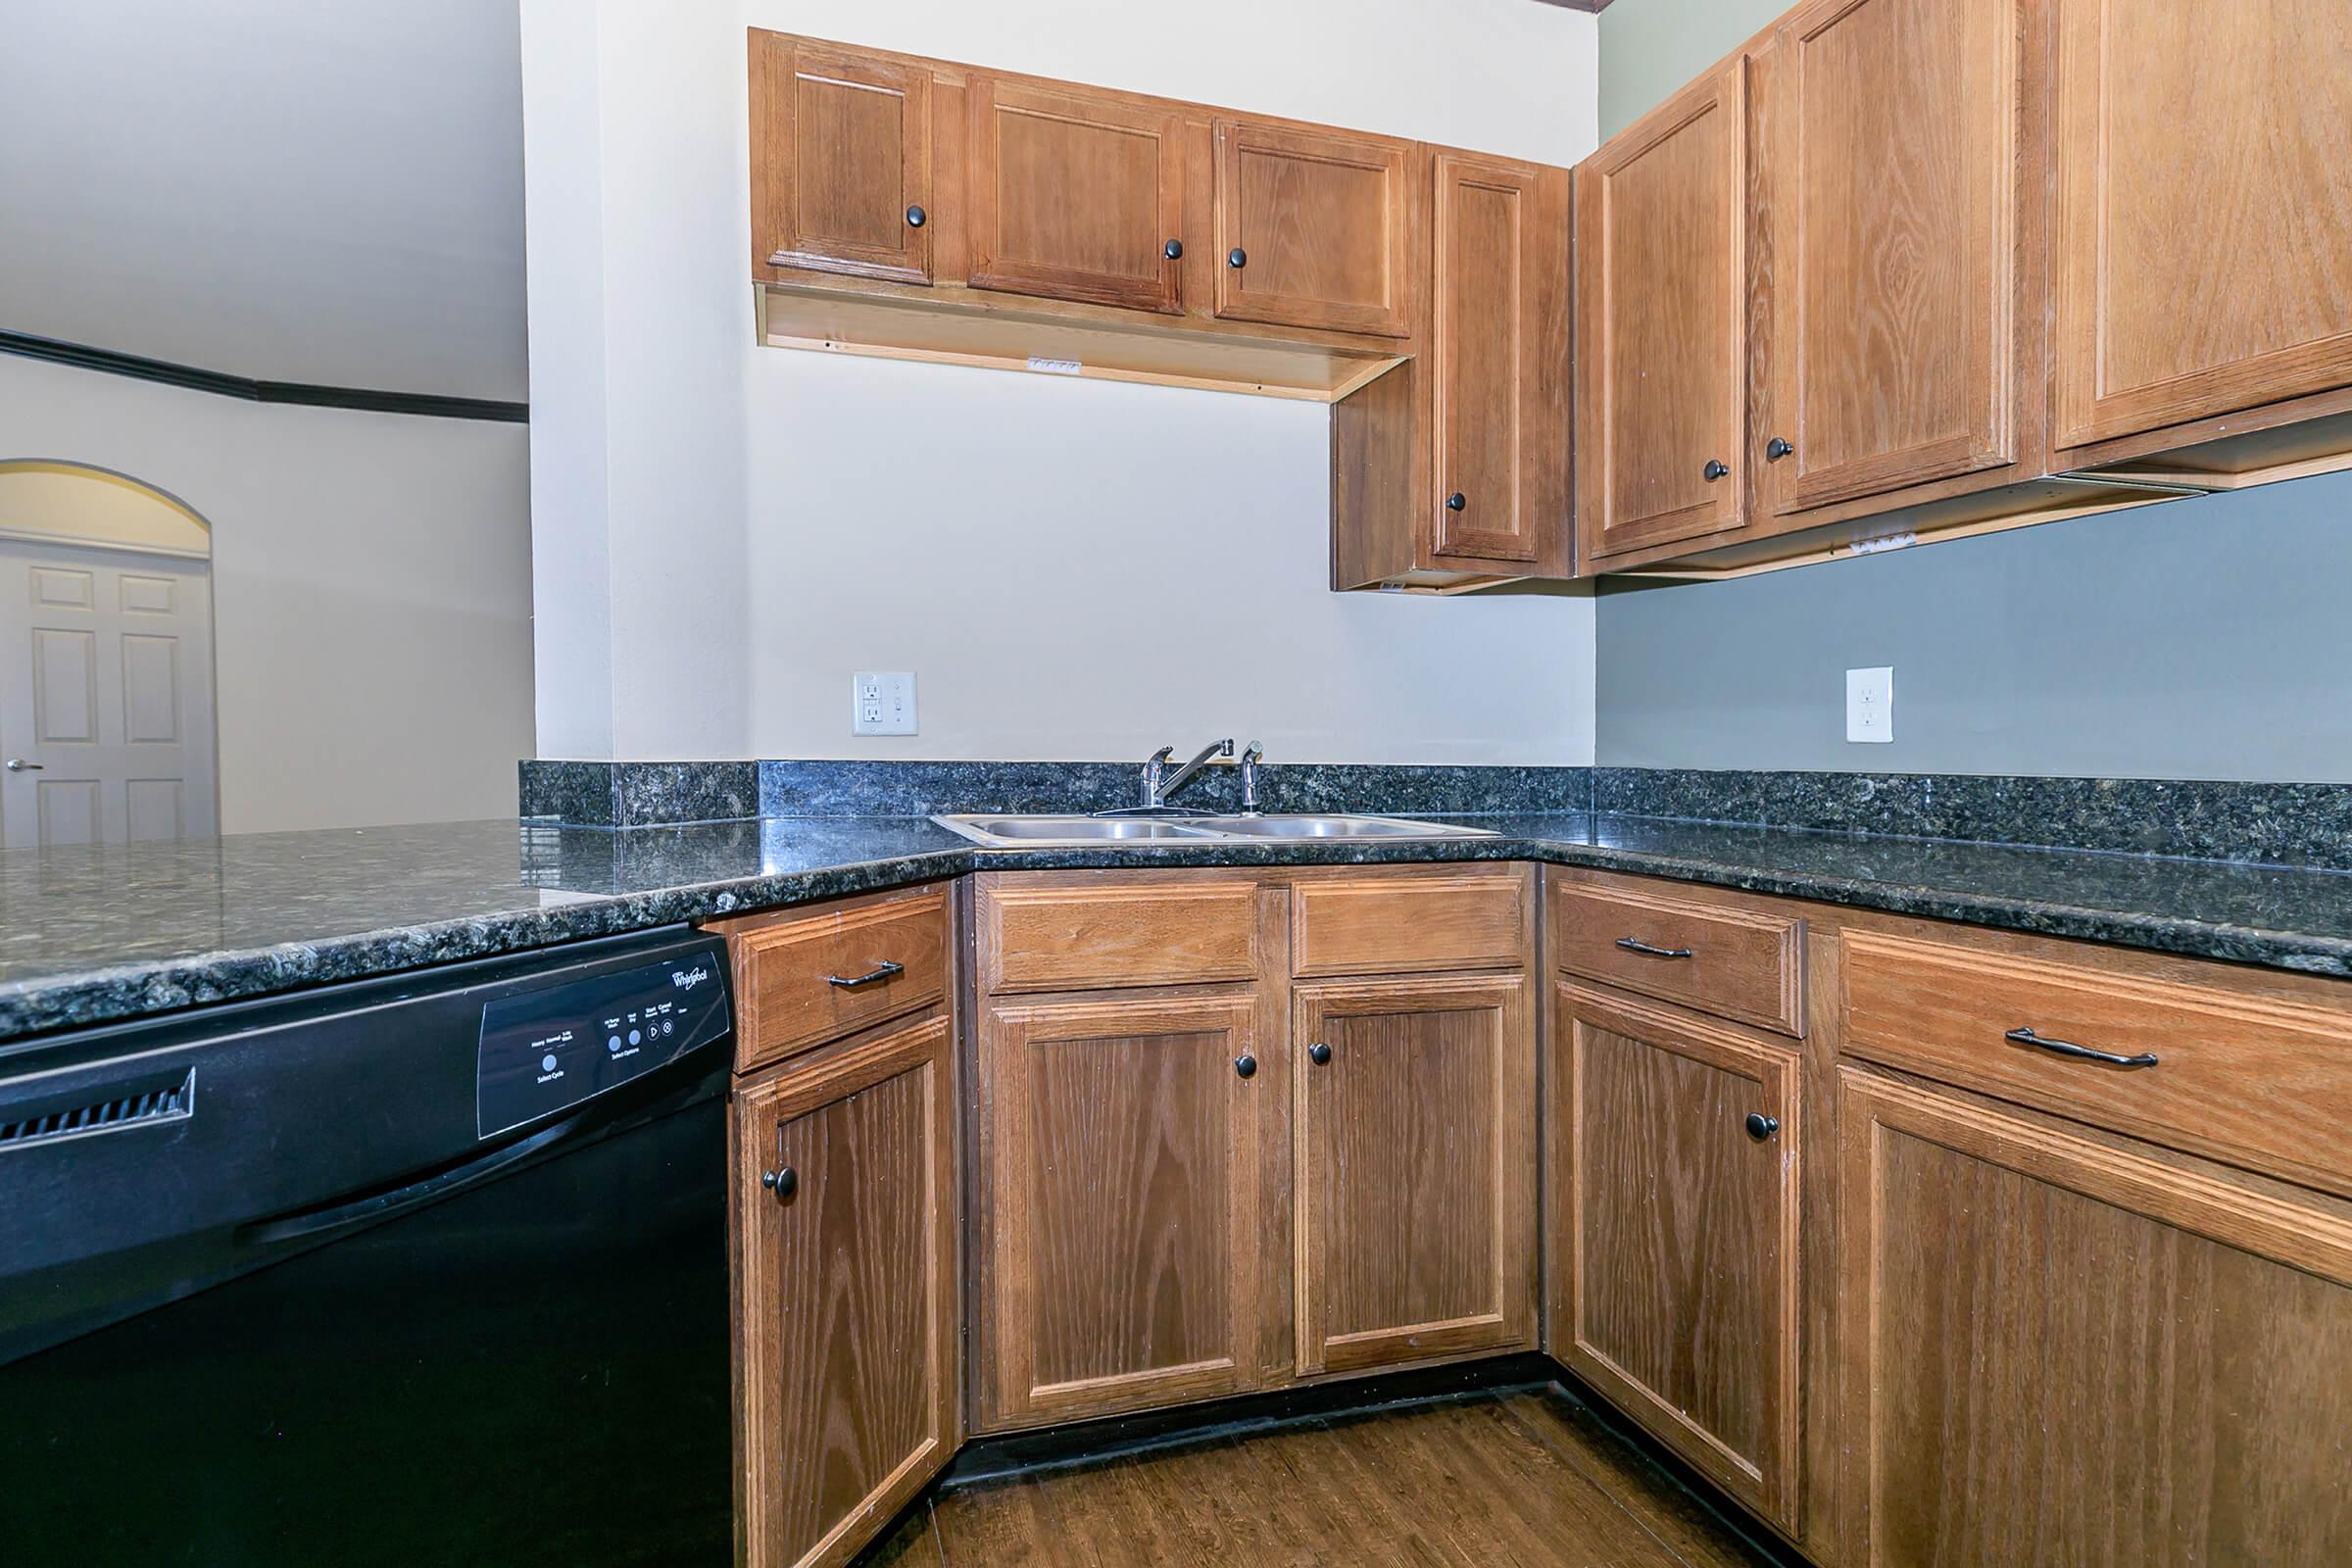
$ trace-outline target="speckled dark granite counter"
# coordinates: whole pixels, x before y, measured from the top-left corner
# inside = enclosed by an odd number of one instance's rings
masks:
[[[0,1041],[175,1008],[958,874],[984,865],[1004,868],[1338,863],[1517,858],[1585,865],[2352,978],[2352,873],[1585,813],[1464,816],[1498,836],[1432,844],[1235,844],[984,852],[921,817],[786,817],[613,831],[506,821],[270,835],[61,852],[0,851]]]

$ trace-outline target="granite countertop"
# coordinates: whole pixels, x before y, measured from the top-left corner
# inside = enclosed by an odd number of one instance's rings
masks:
[[[1338,842],[983,851],[922,817],[797,817],[618,829],[562,827],[515,819],[67,850],[0,852],[0,1041],[579,939],[951,876],[976,869],[1523,859],[1585,865],[2320,974],[2352,978],[2352,872],[1574,812],[1461,816],[1497,836],[1419,845]]]

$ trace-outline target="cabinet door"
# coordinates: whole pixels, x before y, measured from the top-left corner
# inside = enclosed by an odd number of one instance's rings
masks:
[[[1439,980],[1328,982],[1300,985],[1295,994],[1298,1367],[1301,1373],[1337,1372],[1474,1351],[1528,1347],[1535,1341],[1535,1054],[1526,979],[1515,974]]]
[[[2057,363],[2059,445],[2096,441],[2352,384],[2352,9],[2337,0],[2168,0],[2162,5],[2122,5],[2113,0],[2061,0],[2058,103]]]
[[[1406,143],[1226,122],[1216,125],[1217,316],[1224,318],[1395,337],[1410,335],[1413,275]]]
[[[1751,431],[1749,462],[1775,514],[1786,514],[2007,465],[2016,457],[2012,415],[2017,296],[2016,197],[2021,107],[2018,49],[2025,0],[1815,0],[1789,15],[1770,76],[1770,308],[1774,317],[1770,407]]]
[[[981,1421],[992,1428],[1030,1425],[1229,1395],[1254,1384],[1259,1229],[1259,1119],[1281,1105],[1282,1078],[1262,1056],[1253,995],[1167,1000],[1137,998],[991,1007],[980,1039],[982,1333]]]
[[[1706,1024],[1562,982],[1555,993],[1550,1082],[1557,1257],[1563,1276],[1552,1352],[1735,1497],[1785,1528],[1793,1529],[1797,1499],[1797,1213],[1800,1136],[1794,1049],[1726,1026]]]
[[[1746,336],[1744,255],[1745,67],[1738,62],[1689,86],[1594,154],[1577,171],[1579,457],[1579,530],[1583,552],[1595,559],[1735,529],[1743,522],[1743,425]]]
[[[958,1445],[955,1115],[949,1025],[934,1018],[803,1070],[784,1069],[738,1093],[732,1121],[741,1523],[751,1568],[804,1568],[847,1562],[940,1469]]]
[[[2341,1214],[2182,1169],[2176,1160],[2073,1136],[1965,1101],[1847,1068],[1838,1073],[1839,1269],[1847,1563],[2262,1564],[2275,1568],[2352,1562],[2352,1489],[2345,1486],[2345,1434],[2352,1431],[2352,1223]]]
[[[932,281],[929,236],[929,73],[920,67],[828,49],[757,30],[751,43],[755,268],[800,269],[921,283]]]
[[[1564,383],[1568,373],[1566,296],[1567,213],[1548,209],[1540,172],[1530,166],[1444,153],[1436,158],[1433,360],[1436,442],[1434,530],[1437,554],[1505,562],[1534,562],[1548,539],[1567,526],[1566,460],[1569,438]]]
[[[1171,110],[1103,97],[1031,87],[981,76],[970,82],[970,283],[976,287],[1166,313],[1180,310],[1181,262],[1165,252],[1184,243],[1182,120]]]

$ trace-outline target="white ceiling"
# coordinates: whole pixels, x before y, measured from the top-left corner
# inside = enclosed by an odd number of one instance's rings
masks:
[[[0,0],[0,326],[263,378],[513,400],[527,397],[518,0]]]

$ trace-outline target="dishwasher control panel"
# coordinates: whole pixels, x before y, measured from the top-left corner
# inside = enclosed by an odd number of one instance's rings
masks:
[[[723,951],[715,947],[648,964],[501,998],[482,1006],[476,1088],[477,1135],[485,1139],[579,1103],[678,1058],[691,1049],[726,1035],[731,1027]]]

